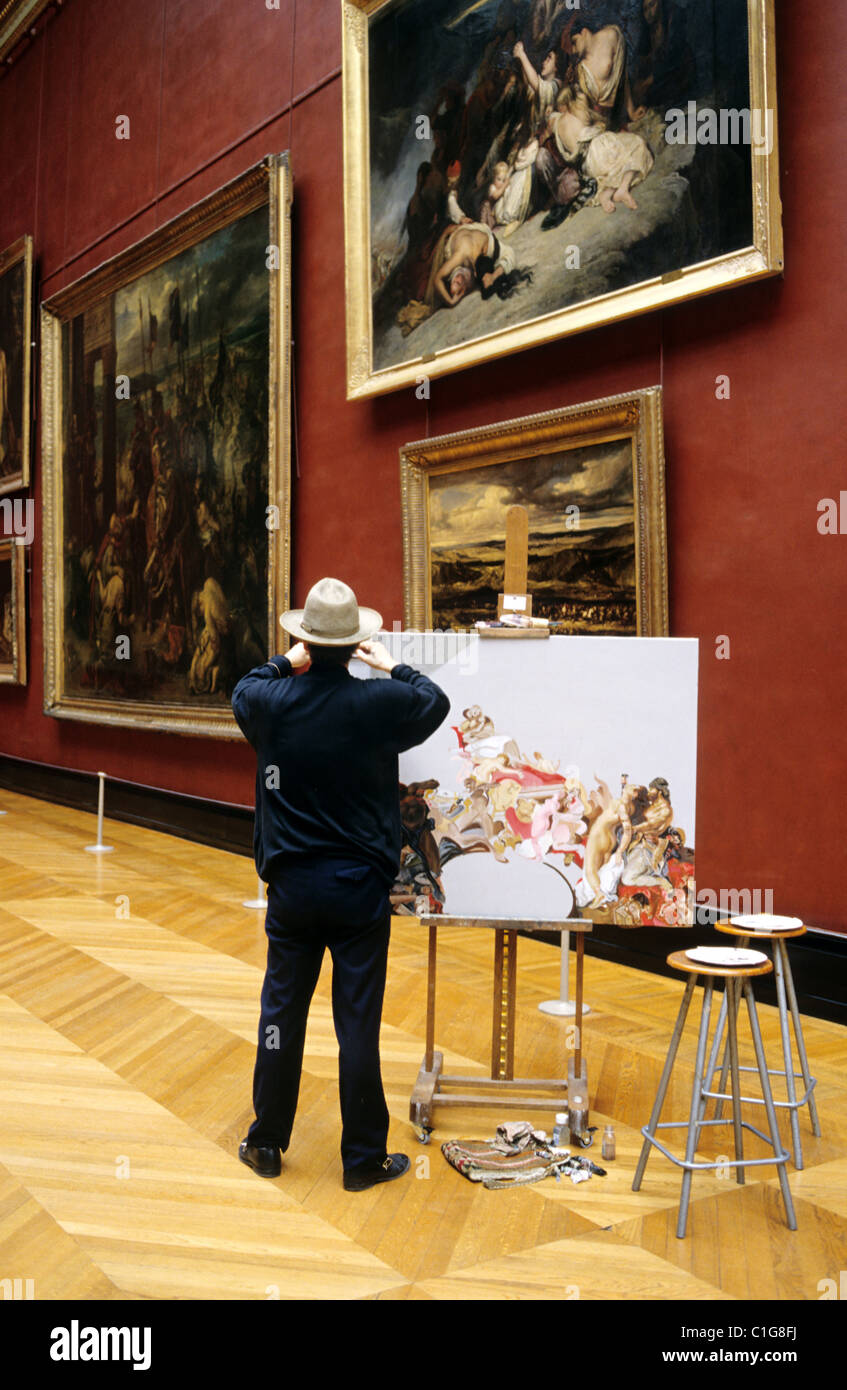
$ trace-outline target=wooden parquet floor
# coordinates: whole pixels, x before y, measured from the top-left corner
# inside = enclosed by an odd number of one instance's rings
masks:
[[[392,1123],[389,1144],[413,1158],[410,1176],[363,1194],[345,1194],[341,1182],[336,1064],[328,966],[322,973],[310,1018],[298,1121],[280,1179],[260,1180],[236,1160],[237,1145],[252,1118],[251,1079],[265,947],[262,914],[241,905],[256,889],[249,860],[107,820],[108,857],[84,853],[95,834],[94,817],[3,792],[0,847],[0,1280],[30,1280],[36,1300],[268,1300],[816,1300],[821,1282],[847,1266],[847,1027],[807,1019],[805,1027],[823,1132],[817,1141],[801,1115],[805,1168],[789,1174],[800,1229],[787,1230],[774,1168],[750,1169],[743,1188],[730,1175],[695,1174],[687,1239],[674,1236],[681,1174],[655,1152],[638,1195],[630,1185],[683,985],[587,958],[585,1042],[593,1123],[616,1125],[618,1156],[605,1177],[487,1193],[449,1168],[438,1147],[448,1137],[485,1137],[512,1111],[438,1110],[432,1144],[419,1146],[407,1119],[409,1097],[424,1050],[426,933],[402,919],[393,929],[382,1039],[383,1070]],[[440,934],[437,1043],[451,1072],[487,1073],[493,939],[488,932],[444,929]],[[564,1071],[566,1022],[537,1012],[537,1003],[558,993],[558,953],[545,944],[521,939],[518,950],[517,1075],[553,1075]],[[692,1011],[663,1119],[688,1115],[698,1007]],[[782,1065],[775,1009],[759,1008],[771,1065]],[[731,1151],[731,1126],[704,1131],[702,1153],[712,1158]],[[761,1127],[762,1109],[744,1115]],[[552,1111],[535,1122],[552,1129]]]

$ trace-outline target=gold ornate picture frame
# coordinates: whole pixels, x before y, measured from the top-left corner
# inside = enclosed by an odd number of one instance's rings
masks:
[[[276,647],[278,614],[290,605],[290,172],[287,154],[265,160],[41,306],[44,505],[44,709],[49,715],[97,723],[219,737],[240,737],[228,697],[239,677]]]
[[[669,634],[666,523],[661,387],[651,388],[403,446],[400,456],[404,549],[404,616],[407,629],[468,628],[476,620],[496,617],[498,591],[502,592],[507,506],[518,502],[529,512],[528,586],[535,616],[548,617],[553,633],[662,636]]]
[[[0,539],[0,683],[22,685],[27,684],[27,623],[25,546],[15,539]]]
[[[33,275],[33,241],[26,234],[0,254],[0,496],[26,488],[30,481],[31,362]]]
[[[703,0],[683,7],[652,0],[648,12],[665,18],[656,26],[631,0],[534,0],[527,6],[481,0],[342,0],[348,399],[367,397],[711,292],[782,272],[783,252],[779,178],[773,0]],[[579,37],[582,26],[604,27],[598,45],[618,43],[619,55],[604,91],[591,66],[595,35]]]

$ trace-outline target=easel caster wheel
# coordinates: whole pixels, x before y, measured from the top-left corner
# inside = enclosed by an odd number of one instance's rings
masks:
[[[419,1143],[425,1145],[430,1143],[432,1130],[431,1129],[421,1125],[414,1125],[415,1135]]]
[[[591,1147],[594,1142],[594,1132],[590,1130],[576,1137],[575,1143],[581,1148],[585,1149]]]

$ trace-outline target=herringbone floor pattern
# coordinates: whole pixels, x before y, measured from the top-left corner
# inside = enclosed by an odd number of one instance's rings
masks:
[[[90,856],[94,818],[4,792],[0,849],[0,1281],[29,1280],[35,1299],[202,1299],[621,1300],[818,1299],[820,1283],[847,1266],[847,1027],[809,1020],[805,1028],[824,1134],[816,1141],[803,1114],[804,1171],[789,1170],[800,1229],[787,1231],[773,1168],[749,1170],[745,1187],[715,1174],[695,1174],[688,1238],[674,1236],[681,1173],[654,1154],[639,1195],[631,1192],[632,1176],[683,984],[587,959],[585,992],[593,1010],[584,1027],[593,1123],[615,1123],[619,1153],[606,1177],[487,1193],[448,1167],[438,1147],[447,1137],[484,1137],[512,1112],[440,1110],[432,1144],[419,1146],[408,1123],[408,1102],[423,1052],[426,934],[416,924],[398,920],[393,931],[383,1031],[383,1069],[392,1122],[390,1147],[411,1153],[410,1176],[363,1194],[344,1194],[338,1150],[340,1131],[328,968],[323,971],[311,1015],[297,1127],[279,1180],[262,1181],[237,1162],[235,1149],[252,1116],[250,1089],[264,950],[262,915],[241,905],[256,889],[249,860],[122,824],[106,822],[111,856]],[[487,1072],[492,940],[486,931],[440,932],[437,1043],[451,1072]],[[558,953],[542,943],[522,940],[518,949],[517,1074],[554,1076],[565,1070],[565,1023],[538,1012],[537,1003],[558,993]],[[691,1020],[664,1118],[687,1116],[695,1042]],[[730,1151],[731,1127],[705,1131],[702,1151],[712,1158]],[[780,1049],[774,1009],[761,1008],[766,1044],[774,1066]],[[761,1107],[746,1117],[761,1125]]]

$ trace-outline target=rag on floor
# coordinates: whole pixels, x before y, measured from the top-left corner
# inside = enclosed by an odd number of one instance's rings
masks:
[[[605,1171],[584,1158],[571,1156],[569,1150],[555,1148],[543,1133],[534,1130],[528,1122],[506,1122],[498,1126],[494,1139],[478,1140],[472,1139],[446,1141],[441,1147],[442,1153],[449,1164],[471,1181],[480,1183],[489,1190],[538,1182],[553,1175],[558,1181],[563,1174],[569,1176],[574,1183],[585,1181],[594,1174],[605,1177]]]

